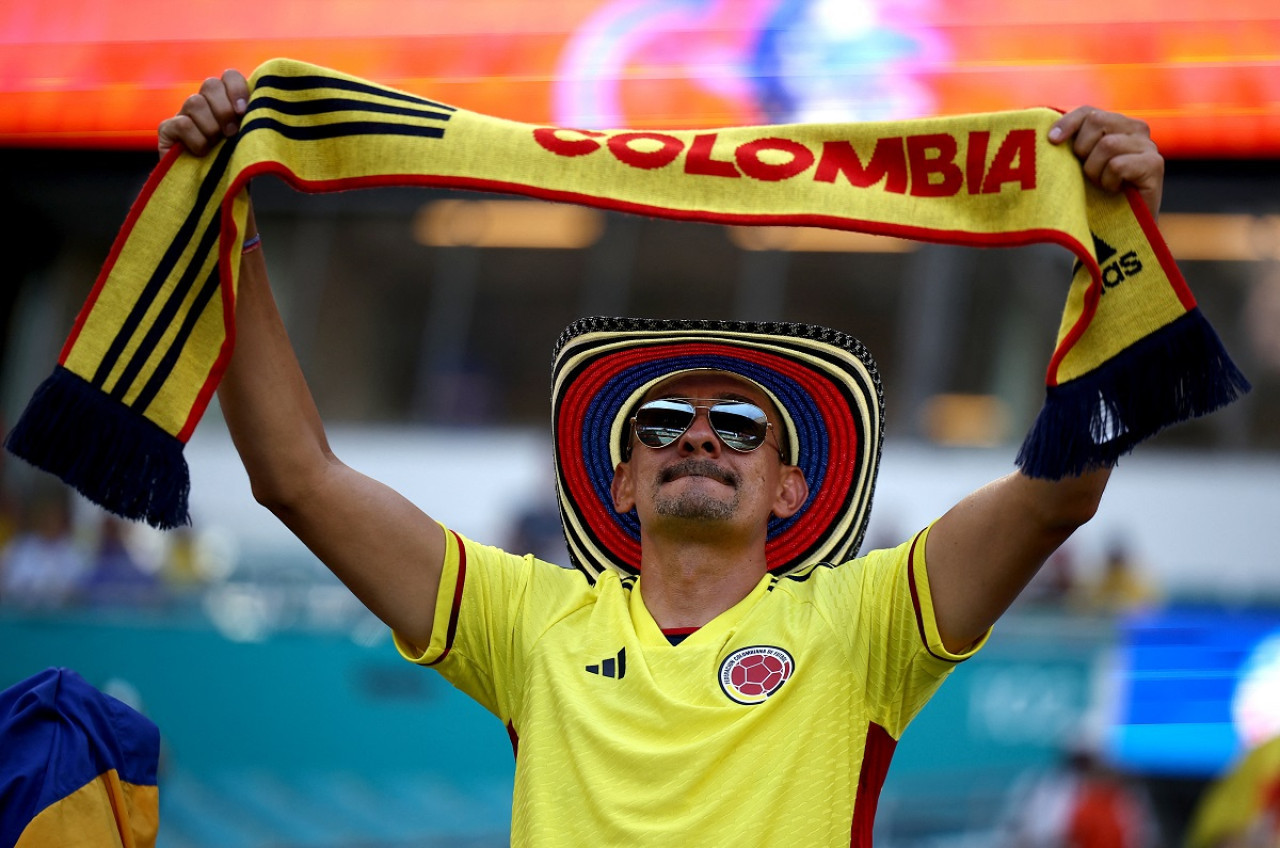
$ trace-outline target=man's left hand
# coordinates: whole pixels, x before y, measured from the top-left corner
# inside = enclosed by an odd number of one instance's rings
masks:
[[[1109,191],[1119,191],[1127,184],[1136,188],[1154,217],[1158,215],[1162,197],[1164,170],[1164,160],[1151,138],[1147,123],[1119,114],[1107,112],[1088,106],[1082,106],[1062,116],[1049,130],[1049,141],[1055,144],[1071,143],[1073,151],[1082,162],[1084,172],[1091,181]]]

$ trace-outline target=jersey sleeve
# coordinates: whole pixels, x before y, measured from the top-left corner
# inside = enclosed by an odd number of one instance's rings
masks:
[[[946,650],[937,626],[925,562],[927,528],[897,548],[876,551],[833,570],[833,592],[826,600],[833,608],[829,614],[844,637],[857,672],[866,676],[866,707],[872,719],[897,739],[955,666],[978,651],[987,639],[986,634],[961,654]]]
[[[393,632],[394,643],[401,656],[414,663],[434,668],[452,683],[506,723],[512,719],[514,704],[519,703],[524,660],[529,648],[561,613],[579,601],[585,581],[580,573],[538,560],[531,555],[517,556],[494,547],[478,544],[446,528],[447,546],[435,610],[430,643],[424,648],[410,643],[399,634]]]

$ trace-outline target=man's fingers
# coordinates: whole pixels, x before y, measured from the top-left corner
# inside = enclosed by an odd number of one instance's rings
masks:
[[[1141,156],[1153,150],[1154,146],[1146,136],[1124,133],[1111,133],[1101,132],[1081,150],[1076,150],[1082,160],[1084,172],[1092,179],[1110,190],[1116,190],[1120,186],[1109,184],[1110,180],[1104,179],[1104,174],[1114,170],[1115,160],[1126,157]]]
[[[1138,152],[1115,156],[1106,162],[1099,177],[1099,183],[1109,190],[1119,191],[1126,184],[1135,186],[1153,214],[1157,214],[1161,204],[1164,172],[1164,159],[1154,150]]]
[[[1161,199],[1164,171],[1164,161],[1150,135],[1146,122],[1084,105],[1064,115],[1050,128],[1049,139],[1054,144],[1070,144],[1072,150],[1081,161],[1084,174],[1094,183],[1109,191],[1121,191],[1127,183],[1137,188],[1153,214],[1158,211]]]
[[[160,124],[158,134],[158,149],[161,157],[175,144],[182,146],[195,155],[205,155],[211,147],[210,136],[196,124],[190,115],[184,113],[165,120]]]
[[[193,154],[204,155],[221,139],[237,134],[242,119],[247,110],[249,86],[244,76],[234,69],[229,69],[220,76],[207,78],[201,85],[199,92],[188,97],[177,115],[161,123],[158,132],[158,148],[162,157],[172,146],[180,144]]]
[[[1112,134],[1129,134],[1149,137],[1149,127],[1143,122],[1118,113],[1108,112],[1089,106],[1081,106],[1064,115],[1056,121],[1049,131],[1049,140],[1054,143],[1061,143],[1070,140],[1077,155],[1084,159],[1100,138]]]
[[[199,94],[193,94],[186,99],[179,114],[189,118],[197,130],[210,139],[221,136],[223,123],[226,118],[215,113],[214,106],[209,97],[203,91]]]
[[[247,80],[238,70],[228,69],[223,73],[221,78],[235,115],[239,117],[245,115],[249,94],[249,86]]]
[[[158,140],[157,145],[159,154],[162,158],[174,144],[179,142],[180,131],[176,124],[179,118],[175,117],[162,121],[158,128]]]
[[[1085,119],[1094,109],[1089,106],[1081,106],[1060,117],[1051,128],[1049,132],[1049,140],[1056,145],[1074,137]]]
[[[238,130],[240,112],[236,110],[234,97],[229,93],[227,84],[220,78],[207,78],[202,85],[199,96],[206,101],[208,113],[214,122],[211,128],[199,119],[197,121],[203,130],[215,132],[225,137],[233,136]]]

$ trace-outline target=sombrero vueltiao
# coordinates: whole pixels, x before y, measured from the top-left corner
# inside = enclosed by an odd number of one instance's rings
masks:
[[[645,392],[662,379],[681,371],[710,368],[727,371],[754,381],[769,394],[782,415],[789,460],[803,470],[810,487],[809,499],[792,518],[770,520],[766,554],[770,572],[782,574],[815,561],[839,563],[855,555],[865,532],[880,456],[883,427],[883,392],[875,363],[862,343],[845,333],[807,324],[605,318],[577,320],[563,332],[555,348],[552,399],[553,434],[559,503],[571,562],[593,580],[607,567],[628,575],[640,573],[639,525],[635,513],[619,514],[613,509],[610,488],[615,466],[622,460],[630,415]]]

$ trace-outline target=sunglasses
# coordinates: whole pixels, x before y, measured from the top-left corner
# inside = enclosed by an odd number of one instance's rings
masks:
[[[764,444],[768,431],[772,426],[763,410],[756,405],[745,401],[692,398],[664,398],[647,402],[640,406],[631,420],[632,427],[638,441],[648,447],[658,449],[668,446],[681,437],[692,425],[699,409],[706,409],[710,425],[723,444],[736,451],[744,453],[754,451]]]

